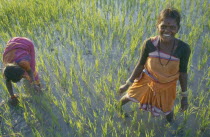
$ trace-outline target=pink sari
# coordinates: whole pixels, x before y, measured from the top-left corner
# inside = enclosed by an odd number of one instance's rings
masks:
[[[34,78],[38,85],[39,81],[39,78],[35,68],[36,64],[35,59],[35,54],[34,45],[32,41],[27,38],[23,37],[15,37],[8,41],[7,45],[3,54],[3,61],[4,65],[7,65],[9,63],[13,63],[18,64],[22,62],[27,62],[24,64],[30,64],[30,67],[29,65],[25,67],[31,69],[34,73]],[[24,76],[27,80],[31,81],[29,75],[25,72]]]

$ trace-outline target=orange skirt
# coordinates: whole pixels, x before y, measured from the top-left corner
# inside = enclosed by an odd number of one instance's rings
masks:
[[[158,116],[161,114],[167,115],[168,114],[172,111],[174,104],[174,103],[176,96],[176,81],[178,80],[175,80],[169,83],[164,83],[164,84],[156,82],[146,74],[144,73],[142,73],[142,77],[138,80],[133,83],[133,84],[129,89],[127,93],[127,97],[132,101],[139,103],[140,103],[140,109],[147,110],[145,111],[150,111],[154,116]]]

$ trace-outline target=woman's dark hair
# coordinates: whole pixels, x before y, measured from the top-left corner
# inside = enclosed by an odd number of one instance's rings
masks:
[[[10,80],[15,83],[19,82],[22,78],[23,75],[25,71],[20,67],[16,65],[9,65],[5,67],[4,72],[3,72],[5,77],[7,81],[11,81]]]
[[[180,24],[181,18],[180,14],[178,10],[173,8],[167,8],[163,10],[162,10],[159,15],[158,17],[157,24],[158,26],[161,22],[162,21],[167,18],[171,18],[176,20],[178,26],[180,29]]]

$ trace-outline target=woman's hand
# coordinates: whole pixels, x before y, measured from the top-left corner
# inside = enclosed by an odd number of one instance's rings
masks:
[[[18,96],[15,94],[12,96],[11,97],[9,100],[9,103],[14,106],[18,105],[19,103]]]
[[[35,84],[33,84],[34,90],[37,92],[41,92],[41,87],[39,85]]]
[[[41,89],[40,85],[37,85],[35,81],[34,74],[33,76],[34,73],[31,69],[27,71],[28,75],[30,76],[31,80],[32,83],[31,83],[33,86],[35,91],[40,92],[41,90]]]
[[[119,94],[121,94],[128,90],[129,86],[128,84],[123,84],[125,85],[121,85],[119,90]]]
[[[181,102],[181,106],[180,110],[181,112],[185,111],[188,107],[188,98],[186,97],[182,97]]]

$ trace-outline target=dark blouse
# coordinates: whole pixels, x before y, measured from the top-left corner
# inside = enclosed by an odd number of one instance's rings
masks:
[[[175,51],[172,56],[179,58],[180,60],[179,72],[187,72],[187,68],[190,54],[191,50],[190,51],[190,46],[182,41],[180,40],[178,40],[178,45]],[[141,46],[140,63],[142,65],[144,65],[146,62],[147,58],[149,55],[149,53],[154,52],[156,50],[157,50],[155,46],[153,44],[150,38],[144,41],[142,46]]]

